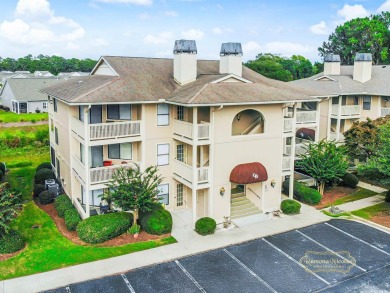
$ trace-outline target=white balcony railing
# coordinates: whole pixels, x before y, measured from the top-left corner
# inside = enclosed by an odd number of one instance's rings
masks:
[[[84,139],[85,138],[84,131],[84,126],[83,122],[79,120],[76,118],[72,117],[71,120],[71,130],[77,134],[80,137]]]
[[[90,183],[93,184],[101,183],[105,183],[109,181],[113,178],[114,173],[120,168],[128,169],[129,168],[135,168],[134,164],[139,164],[137,163],[128,163],[130,164],[125,164],[109,166],[95,168],[91,168],[90,171]]]
[[[141,121],[129,121],[127,122],[118,122],[106,123],[92,124],[88,127],[90,127],[90,140],[102,139],[122,137],[132,136],[136,136],[140,135]]]
[[[341,106],[340,116],[356,116],[361,114],[361,109],[360,105],[351,105],[349,106]],[[336,115],[338,115],[339,111],[339,105],[335,104],[333,106],[332,104],[331,114]]]
[[[337,133],[333,132],[330,132],[329,135],[329,140],[335,140],[337,141]],[[345,138],[343,134],[341,132],[339,135],[339,139],[338,141],[340,142],[344,142]]]
[[[295,155],[296,157],[302,154],[305,154],[307,151],[307,145],[302,143],[303,144],[296,144],[295,149]]]
[[[85,175],[86,169],[85,171],[85,166],[77,157],[73,155],[73,162],[72,167],[73,169],[84,182],[86,181]]]
[[[186,164],[180,161],[176,160],[175,159],[173,165],[174,169],[174,173],[185,180],[191,184],[193,180],[192,176],[193,174],[193,170],[192,166]],[[208,183],[210,179],[209,177],[210,173],[209,171],[209,167],[202,167],[196,169],[197,174],[197,178],[198,184]]]
[[[197,168],[198,183],[200,184],[203,183],[208,183],[209,181],[209,167],[204,167],[200,168]]]
[[[317,111],[300,111],[298,110],[296,114],[296,122],[297,124],[312,123],[316,123],[317,119]]]
[[[293,128],[293,118],[284,118],[284,126],[283,128],[284,132],[291,132]]]
[[[288,157],[284,156],[282,162],[282,171],[290,171],[291,167],[291,157]]]
[[[383,117],[389,115],[390,115],[390,108],[388,107],[382,107],[381,110],[381,116]]]
[[[192,123],[178,120],[174,120],[174,134],[190,139],[193,139],[193,125]],[[200,123],[202,124],[197,124],[198,130],[198,139],[201,140],[205,140],[209,139],[210,134],[209,131],[210,127],[209,123]]]
[[[291,152],[292,148],[291,145],[287,145],[283,146],[283,154],[287,156],[291,156]]]

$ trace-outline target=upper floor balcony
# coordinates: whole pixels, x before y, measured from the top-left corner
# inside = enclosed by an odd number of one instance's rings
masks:
[[[174,121],[173,119],[173,132],[176,136],[193,141],[193,140],[197,140],[199,143],[204,142],[208,142],[210,138],[210,123],[206,122],[202,122],[198,124],[195,125],[195,128],[196,134],[194,134],[194,124],[190,122],[183,121],[175,119]]]
[[[317,115],[318,115],[316,110],[310,110],[298,108],[296,114],[296,124],[310,124],[317,123]]]
[[[211,178],[210,177],[210,168],[209,166],[203,167],[199,167],[195,168],[176,159],[173,162],[173,168],[175,177],[180,180],[190,184],[193,185],[193,174],[195,171],[195,176],[197,184],[197,187],[201,187],[202,185],[210,183]]]
[[[360,117],[361,113],[361,106],[359,105],[344,105],[340,106],[337,104],[333,104],[331,108],[331,115],[337,116],[345,118],[352,117],[350,118],[355,118]]]

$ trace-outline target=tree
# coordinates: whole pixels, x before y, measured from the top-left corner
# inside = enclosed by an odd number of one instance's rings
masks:
[[[135,168],[120,168],[114,173],[112,181],[108,184],[110,192],[106,195],[108,200],[110,200],[124,211],[133,210],[134,214],[134,224],[137,223],[139,209],[143,212],[150,211],[152,204],[158,202],[158,186],[162,181],[161,176],[157,174],[158,170],[156,166],[150,166],[142,173],[137,165]]]
[[[390,45],[390,33],[389,29],[390,21],[390,12],[384,12],[378,15],[372,15],[369,17],[352,19],[336,27],[335,31],[328,37],[328,41],[323,43],[323,45],[318,49],[320,56],[324,57],[330,53],[340,54],[342,64],[353,65],[355,55],[359,52],[372,54],[374,64],[388,64],[390,57],[388,52]]]
[[[304,154],[300,155],[300,160],[296,162],[297,167],[315,179],[317,183],[317,188],[321,195],[323,195],[325,184],[333,182],[341,178],[346,172],[348,165],[345,148],[341,146],[337,146],[336,142],[332,141],[320,140],[322,141],[309,143]]]
[[[21,207],[21,194],[18,190],[14,189],[8,189],[6,183],[2,183],[4,184],[0,184],[0,238],[7,234],[10,230],[9,223],[15,218]]]

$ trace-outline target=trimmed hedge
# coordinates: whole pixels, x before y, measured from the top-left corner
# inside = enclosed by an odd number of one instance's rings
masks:
[[[213,219],[208,217],[204,217],[196,221],[195,226],[195,231],[199,234],[204,236],[207,235],[214,234],[214,233],[216,229],[216,221]]]
[[[140,219],[140,223],[143,230],[149,234],[156,235],[160,235],[168,233],[170,233],[172,229],[172,217],[169,211],[168,211],[164,209],[156,209],[146,213],[143,213],[142,217]]]
[[[387,192],[385,196],[385,202],[390,202],[390,190],[388,191]]]
[[[288,199],[281,201],[281,209],[284,214],[296,214],[300,213],[301,205],[300,203],[294,200]]]
[[[69,232],[70,231],[75,231],[77,227],[77,226],[81,221],[80,215],[79,214],[77,210],[73,207],[74,208],[65,211],[64,220],[65,218],[65,224]]]
[[[359,178],[352,174],[347,172],[341,179],[342,179],[342,184],[347,187],[349,187],[355,189],[357,185],[359,182]]]
[[[56,178],[54,172],[51,170],[44,168],[39,170],[38,170],[35,175],[35,183],[38,184],[45,184],[45,180],[51,179],[55,179]]]
[[[6,167],[4,163],[0,162],[0,169],[4,175],[6,172]]]
[[[77,226],[77,233],[81,240],[88,243],[94,244],[103,242],[114,238],[126,232],[132,224],[133,220],[133,216],[129,213],[119,212],[117,213],[112,213],[94,216],[88,218],[80,222]]]
[[[33,193],[34,197],[38,197],[41,192],[45,191],[45,186],[41,184],[37,184],[34,186],[34,190]]]
[[[62,194],[64,195],[61,195],[56,198],[55,197],[54,204],[56,210],[57,210],[59,217],[64,218],[65,214],[66,211],[74,208],[74,207],[71,201],[67,195],[66,194]]]
[[[54,194],[48,191],[44,191],[39,194],[39,200],[42,205],[46,205],[52,203],[53,203],[54,199]]]
[[[52,166],[50,162],[43,162],[45,163],[41,163],[36,169],[36,171],[38,171],[42,169],[47,169],[52,170]]]
[[[3,174],[4,174],[0,169],[0,182],[3,178]]]
[[[10,230],[8,234],[6,234],[2,237],[0,237],[0,254],[4,254],[13,253],[20,250],[25,247],[25,242],[23,238],[20,233],[14,230]]]
[[[321,200],[321,195],[317,190],[310,188],[303,184],[297,181],[294,181],[294,188],[293,195],[295,199],[301,202],[311,205],[317,205]],[[289,195],[289,179],[288,179],[283,182],[282,187],[285,194]]]
[[[150,203],[149,208],[152,210],[148,211],[145,211],[139,210],[139,218],[140,220],[147,215],[157,210],[164,210],[164,208],[160,203],[156,202],[151,204]]]

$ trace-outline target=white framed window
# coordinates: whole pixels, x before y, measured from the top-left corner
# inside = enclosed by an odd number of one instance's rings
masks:
[[[162,185],[158,185],[157,190],[158,188],[158,194],[159,202],[162,204],[169,205],[169,184],[160,184]]]
[[[47,109],[48,107],[48,102],[43,102],[43,106],[42,104],[43,108],[43,109]]]
[[[96,189],[98,190],[93,190],[89,192],[89,205],[92,206],[99,206],[102,199],[101,195],[102,196],[104,192],[103,189]],[[86,199],[86,194],[82,187],[82,204],[85,205],[86,205],[87,197]]]
[[[371,108],[371,96],[363,96],[363,110],[370,110]]]
[[[130,143],[122,143],[120,144],[113,144],[108,146],[108,158],[111,159],[115,159],[132,160],[132,144]]]
[[[107,119],[116,120],[131,120],[131,105],[129,104],[124,104],[122,105],[107,105]]]
[[[58,146],[59,144],[59,142],[58,129],[59,128],[55,127],[55,142]]]
[[[85,164],[84,163],[85,153],[85,149],[83,144],[80,143],[80,159],[81,163]]]
[[[184,162],[184,146],[183,144],[179,144],[178,146],[177,144],[177,160],[181,162]]]
[[[168,165],[169,163],[169,148],[170,150],[169,144],[158,144],[157,147],[157,165],[160,166]]]
[[[184,107],[182,106],[177,106],[177,119],[181,121],[184,121]]]
[[[169,105],[167,104],[158,104],[157,107],[157,125],[160,126],[165,126],[169,125]]]

